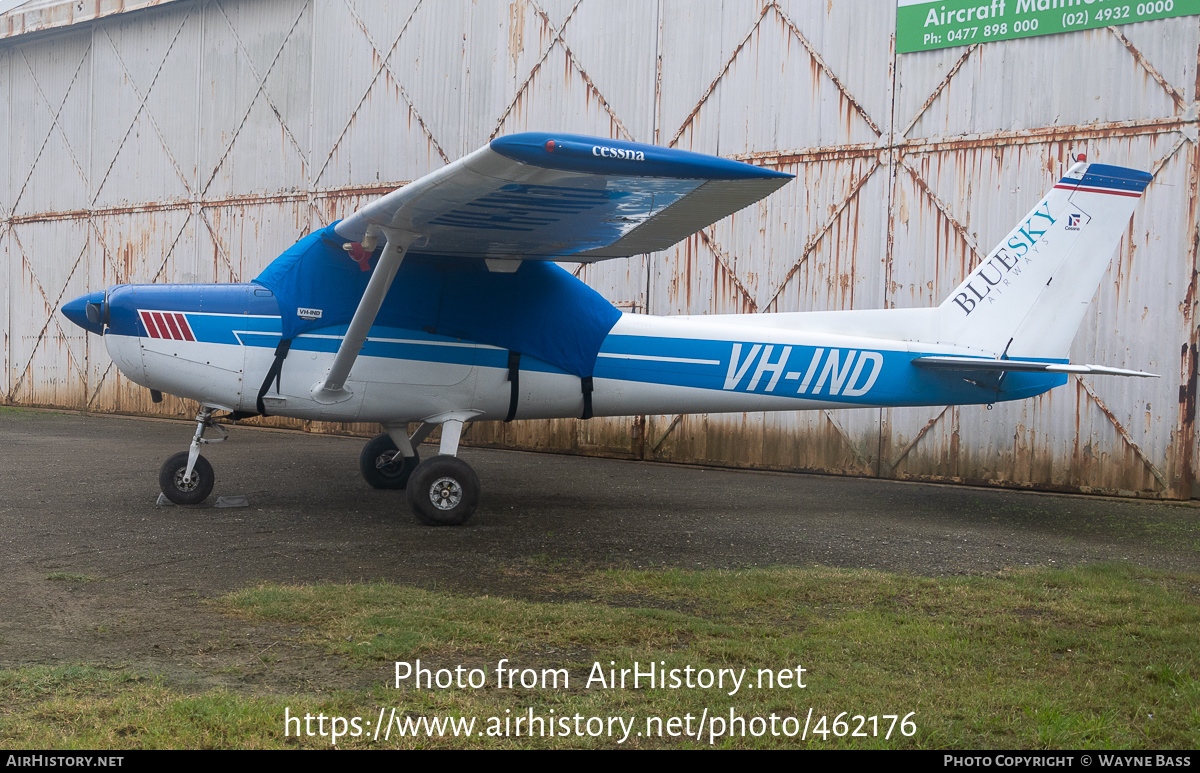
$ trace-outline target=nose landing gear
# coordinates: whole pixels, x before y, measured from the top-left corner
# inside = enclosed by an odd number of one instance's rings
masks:
[[[198,504],[208,497],[215,483],[215,475],[210,464],[199,452],[200,444],[221,442],[227,439],[227,431],[212,420],[214,409],[204,405],[196,418],[197,426],[189,450],[173,455],[161,467],[159,477],[160,488],[165,497],[173,503],[180,505]],[[202,437],[207,427],[216,430],[221,437],[210,439]]]
[[[215,483],[215,475],[209,462],[202,456],[197,456],[189,473],[189,452],[179,452],[168,459],[160,469],[159,482],[162,493],[173,503],[179,505],[198,504],[208,497]]]

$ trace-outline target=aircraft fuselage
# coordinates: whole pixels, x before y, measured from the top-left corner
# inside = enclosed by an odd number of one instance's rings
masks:
[[[600,345],[592,378],[591,415],[601,416],[997,402],[1034,396],[1066,381],[1065,374],[1009,373],[1001,383],[975,382],[954,374],[916,367],[911,362],[922,355],[963,353],[961,349],[917,350],[900,341],[828,331],[837,325],[837,313],[739,316],[669,317],[622,314]],[[295,337],[275,382],[262,395],[268,414],[331,421],[418,421],[454,410],[480,420],[553,418],[585,415],[584,380],[542,360],[523,354],[514,365],[510,350],[434,332],[374,325],[347,383],[348,396],[337,402],[320,401],[313,390],[328,370],[346,330],[345,324],[314,328]],[[108,290],[105,344],[121,371],[138,384],[232,411],[253,412],[281,338],[281,314],[272,292],[256,284],[233,285],[122,285]]]

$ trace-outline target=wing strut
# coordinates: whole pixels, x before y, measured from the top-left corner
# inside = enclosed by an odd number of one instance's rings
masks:
[[[316,402],[327,404],[336,403],[350,398],[352,393],[344,386],[351,369],[366,342],[367,336],[409,246],[420,234],[398,229],[379,227],[386,237],[386,244],[337,352],[329,371],[324,380],[315,384],[311,393]]]

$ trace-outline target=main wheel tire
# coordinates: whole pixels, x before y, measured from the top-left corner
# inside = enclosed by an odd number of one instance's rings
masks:
[[[376,489],[393,490],[405,489],[412,474],[420,462],[419,456],[414,452],[414,456],[405,458],[400,462],[392,461],[398,449],[396,445],[389,435],[385,433],[375,437],[366,444],[360,456],[360,470],[363,477],[369,485]]]
[[[467,522],[477,507],[481,487],[477,475],[469,465],[454,456],[440,455],[423,462],[414,470],[407,489],[407,498],[415,516],[422,524],[433,526],[462,525]]]
[[[212,467],[203,456],[198,456],[190,476],[185,478],[184,474],[187,468],[189,452],[181,452],[167,459],[160,470],[159,481],[161,492],[172,502],[178,505],[198,504],[208,497],[214,487],[215,477]]]

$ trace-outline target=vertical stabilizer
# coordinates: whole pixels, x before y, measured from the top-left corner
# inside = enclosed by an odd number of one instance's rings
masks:
[[[1064,359],[1140,197],[1152,176],[1139,170],[1081,162],[1077,163],[939,307],[941,341],[966,346],[985,354],[1013,358]]]

